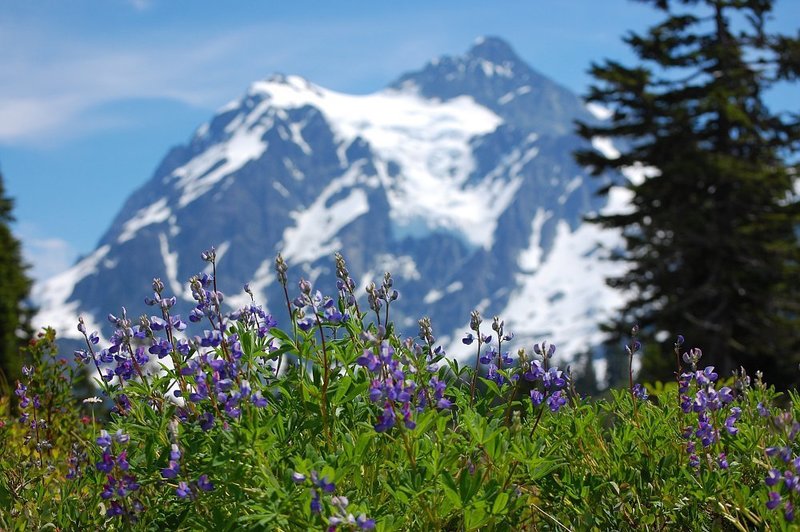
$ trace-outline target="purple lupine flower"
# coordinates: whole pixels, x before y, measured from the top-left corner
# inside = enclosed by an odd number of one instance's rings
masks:
[[[349,501],[346,496],[332,496],[331,499],[331,503],[335,506],[342,510],[343,510],[349,505]]]
[[[538,390],[535,389],[530,391],[531,403],[532,401],[533,406],[537,407],[542,403],[544,399],[544,395]]]
[[[114,440],[121,444],[125,444],[129,442],[130,438],[129,435],[125,434],[122,430],[123,429],[118,429],[113,436]]]
[[[303,483],[306,479],[306,476],[303,474],[296,471],[292,473],[292,478],[293,482],[299,484]]]
[[[157,355],[159,359],[163,358],[167,356],[172,352],[173,348],[172,344],[165,339],[161,338],[154,338],[153,343],[148,350],[149,353]]]
[[[204,336],[198,340],[202,347],[209,347],[216,348],[221,344],[222,340],[222,334],[217,329],[210,331],[208,330],[204,331]]]
[[[649,396],[646,387],[639,383],[635,383],[633,391],[635,397],[640,400],[645,401],[647,400]]]
[[[704,447],[708,447],[718,439],[716,432],[713,428],[711,424],[706,420],[700,420],[698,424],[698,428],[695,433],[696,437],[700,438],[701,442]]]
[[[718,458],[718,464],[721,469],[727,469],[729,468],[729,464],[725,453],[719,453]]]
[[[123,471],[127,471],[130,467],[127,459],[127,451],[125,450],[118,455],[117,460],[117,465],[119,469]]]
[[[562,388],[566,385],[566,381],[563,377],[561,371],[555,368],[551,368],[542,375],[542,381],[544,386],[548,389],[552,387],[557,390]]]
[[[112,411],[114,411],[122,415],[126,414],[130,411],[131,407],[131,402],[126,394],[119,394],[116,398],[116,405]]]
[[[110,447],[112,443],[111,435],[104,429],[100,431],[100,436],[96,439],[96,443],[101,447],[106,448]]]
[[[438,400],[436,404],[438,409],[442,410],[449,409],[452,407],[452,402],[446,398],[442,398]]]
[[[112,456],[107,450],[102,453],[101,459],[96,465],[97,470],[105,473],[109,473],[112,471],[114,464],[114,460]]]
[[[111,517],[118,516],[123,514],[123,510],[121,504],[117,501],[112,501],[109,507],[106,512],[106,517]]]
[[[523,375],[524,378],[529,381],[534,381],[538,380],[543,376],[544,372],[541,362],[537,360],[530,362],[527,370]]]
[[[320,488],[324,492],[329,493],[333,493],[335,490],[335,483],[328,481],[327,475],[321,478],[318,478],[317,472],[312,470],[311,475],[312,481],[316,487]]]
[[[181,498],[185,498],[191,495],[191,491],[189,485],[184,481],[180,481],[176,490],[176,494]]]
[[[780,449],[777,447],[769,447],[765,448],[765,454],[770,457],[776,456],[778,453]]]
[[[112,476],[108,474],[106,484],[104,484],[103,489],[100,495],[102,499],[106,500],[112,497],[114,493],[117,480]]]
[[[720,401],[724,404],[727,404],[733,401],[732,389],[726,386],[722,388],[718,391]]]
[[[686,395],[681,395],[681,408],[683,413],[687,414],[692,411],[692,407],[693,403],[692,399]]]
[[[78,349],[73,352],[75,364],[86,364],[91,358],[91,354],[87,351],[83,349]]]
[[[214,487],[213,483],[209,479],[207,474],[203,474],[198,477],[197,484],[198,488],[203,491],[213,491]]]
[[[702,357],[702,353],[701,349],[697,348],[693,348],[683,354],[683,358],[684,362],[691,365],[693,369],[696,368],[697,364]]]
[[[741,414],[741,408],[737,407],[733,407],[731,410],[731,414],[726,418],[724,425],[729,434],[734,435],[738,434],[739,429],[733,425],[739,418]]]
[[[380,361],[378,357],[369,349],[365,349],[362,356],[358,357],[356,361],[359,365],[367,368],[370,372],[375,372],[380,370]]]
[[[567,402],[566,398],[562,396],[561,390],[557,390],[546,400],[551,411],[552,412],[558,412],[562,406],[564,406]]]
[[[792,459],[792,450],[790,446],[786,446],[781,448],[778,454],[781,459],[783,462],[788,464]]]
[[[780,494],[774,491],[768,492],[768,500],[766,506],[768,509],[773,510],[779,505],[782,500]]]
[[[177,477],[180,471],[180,467],[178,461],[174,460],[169,460],[169,467],[161,469],[161,474],[164,479],[172,479]]]
[[[365,514],[361,513],[356,519],[356,525],[362,530],[371,530],[375,528],[376,524],[374,519],[368,519]]]
[[[780,471],[774,468],[770,470],[765,478],[764,482],[766,486],[771,487],[777,484],[777,483],[782,477]]]
[[[785,503],[784,508],[784,517],[787,522],[792,522],[794,519],[794,509],[792,503],[788,499]]]
[[[487,371],[487,378],[494,381],[499,385],[504,384],[505,380],[503,374],[498,371],[498,367],[492,362],[490,362]]]
[[[201,414],[198,419],[201,429],[205,432],[209,431],[214,426],[215,420],[213,414],[209,412],[204,412],[206,413]]]
[[[320,502],[319,493],[315,490],[311,489],[312,497],[310,504],[310,509],[312,513],[317,513],[317,514],[321,513],[322,509],[321,500]]]
[[[416,427],[416,423],[413,421],[410,407],[410,403],[405,402],[401,408],[401,412],[403,415],[404,424],[407,429],[412,430]]]
[[[387,401],[384,406],[383,414],[378,416],[377,422],[374,426],[375,432],[384,432],[391,428],[395,425],[395,415],[390,402]]]
[[[698,382],[702,385],[707,385],[705,384],[716,382],[718,375],[714,370],[714,366],[708,366],[701,372],[697,372],[697,378]]]
[[[201,305],[199,305],[190,311],[189,318],[191,322],[196,323],[200,322],[204,318],[205,314]]]
[[[698,391],[692,404],[692,410],[697,413],[701,413],[705,411],[708,405],[708,396],[702,391]]]
[[[266,398],[262,397],[261,392],[257,390],[251,397],[251,402],[255,407],[260,408],[266,407],[268,403]]]

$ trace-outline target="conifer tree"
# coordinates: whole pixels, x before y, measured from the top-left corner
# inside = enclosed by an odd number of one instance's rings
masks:
[[[32,283],[25,273],[26,267],[23,263],[20,242],[14,237],[9,226],[14,220],[12,213],[13,207],[13,200],[5,195],[2,174],[0,174],[0,383],[3,378],[11,385],[21,374],[22,358],[21,349],[31,337],[32,331],[30,322],[33,310],[29,304],[28,298]]]
[[[609,59],[590,68],[595,81],[586,99],[608,107],[614,113],[604,125],[578,123],[579,134],[588,139],[603,137],[612,138],[621,155],[589,149],[576,153],[577,160],[600,175],[615,169],[632,176],[631,168],[650,169],[624,185],[632,191],[632,209],[625,213],[595,215],[591,221],[621,230],[627,247],[617,258],[628,262],[627,273],[608,282],[630,296],[618,319],[607,327],[615,350],[634,322],[639,324],[644,347],[641,379],[672,379],[677,366],[672,344],[677,333],[685,335],[689,347],[702,347],[704,364],[714,364],[722,376],[743,365],[748,371],[763,370],[768,381],[784,387],[800,383],[800,276],[799,217],[797,158],[794,151],[800,144],[800,119],[794,111],[775,113],[766,106],[763,93],[777,83],[796,83],[800,72],[800,38],[767,33],[773,0],[637,0],[662,12],[665,18],[643,34],[629,33],[624,39],[641,61],[632,67]]]

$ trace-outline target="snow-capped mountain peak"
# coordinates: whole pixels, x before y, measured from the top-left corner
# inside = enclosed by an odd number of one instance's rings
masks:
[[[575,352],[596,342],[597,323],[617,300],[609,297],[602,279],[607,269],[598,259],[602,247],[612,246],[613,238],[582,229],[582,214],[601,210],[606,204],[593,193],[600,186],[573,162],[571,151],[585,144],[571,132],[574,118],[593,119],[577,97],[532,69],[501,39],[484,37],[462,56],[442,56],[380,91],[360,96],[332,91],[295,75],[275,75],[253,83],[242,96],[228,103],[194,132],[187,144],[169,151],[149,182],[131,196],[102,239],[96,251],[41,289],[44,322],[59,316],[58,325],[81,314],[96,317],[125,304],[135,316],[137,293],[146,294],[152,277],[159,276],[179,297],[189,298],[182,284],[201,267],[197,254],[212,245],[218,248],[218,284],[234,304],[244,281],[280,317],[282,290],[275,284],[271,264],[279,250],[290,263],[290,277],[305,276],[327,291],[334,287],[333,251],[343,251],[353,275],[365,283],[393,270],[403,299],[396,316],[400,327],[411,327],[421,315],[430,315],[440,335],[453,339],[473,308],[506,316],[520,339],[542,340],[537,335],[571,336],[567,351]],[[541,309],[553,308],[553,327],[544,331]],[[559,284],[556,275],[568,265],[571,275]],[[75,335],[75,328],[63,328],[61,335]],[[585,342],[575,332],[585,331]]]

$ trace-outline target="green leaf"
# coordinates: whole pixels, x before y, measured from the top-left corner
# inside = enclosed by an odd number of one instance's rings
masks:
[[[341,404],[341,401],[350,387],[351,381],[352,379],[348,376],[344,376],[336,382],[335,387],[336,389],[332,401],[331,399],[332,404],[336,405]]]
[[[446,496],[453,504],[457,508],[462,508],[462,498],[459,492],[459,488],[457,487],[453,478],[448,471],[444,471],[441,476],[441,485]]]
[[[486,512],[483,504],[479,505],[476,505],[465,510],[465,526],[467,530],[472,530],[480,528],[489,521],[490,517]]]
[[[509,499],[508,493],[504,492],[500,492],[494,501],[492,508],[492,513],[496,515],[500,515],[504,513],[506,509]]]
[[[481,476],[470,474],[469,470],[463,469],[459,477],[459,493],[463,506],[466,506],[473,497],[479,490],[481,486]]]

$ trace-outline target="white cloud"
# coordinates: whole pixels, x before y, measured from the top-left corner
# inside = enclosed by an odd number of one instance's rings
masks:
[[[54,37],[12,30],[0,24],[0,64],[7,65],[6,71],[14,74],[0,84],[0,142],[11,144],[39,143],[45,138],[73,135],[87,129],[84,115],[100,106],[127,99],[171,99],[195,106],[215,105],[229,95],[230,87],[219,87],[216,73],[225,70],[221,63],[243,44],[237,36],[223,36],[180,45],[155,42],[141,47],[107,47],[66,40],[53,47]],[[41,39],[46,39],[50,46],[41,46]]]
[[[128,2],[132,7],[138,11],[144,11],[150,8],[153,2],[150,0],[128,0]]]
[[[0,63],[7,75],[0,84],[0,144],[35,146],[119,125],[102,114],[114,103],[132,99],[161,99],[172,100],[211,111],[241,92],[253,81],[277,71],[302,75],[335,89],[349,90],[336,84],[362,84],[365,79],[380,77],[390,79],[402,71],[397,62],[416,67],[429,58],[425,50],[442,48],[428,39],[411,36],[380,41],[381,27],[361,27],[356,23],[330,24],[323,21],[299,24],[262,23],[244,27],[205,31],[189,26],[184,28],[162,27],[116,38],[71,33],[62,26],[48,26],[43,22],[11,23],[0,21]],[[150,0],[128,0],[133,6],[146,7]],[[370,36],[378,38],[379,46],[367,46]]]
[[[15,237],[19,239],[22,245],[23,259],[30,267],[27,271],[27,275],[34,280],[34,284],[39,284],[53,276],[66,270],[73,265],[77,257],[77,252],[70,243],[63,239],[51,237],[43,237],[41,231],[32,224],[20,224],[14,228]]]

